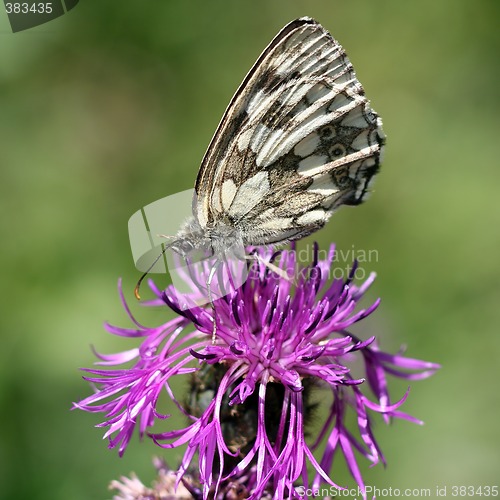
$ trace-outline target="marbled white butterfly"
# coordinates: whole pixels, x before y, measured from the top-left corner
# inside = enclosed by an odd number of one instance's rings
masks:
[[[358,205],[365,198],[372,178],[379,168],[384,141],[381,119],[371,108],[349,60],[340,44],[315,20],[305,17],[291,22],[282,29],[263,52],[246,77],[229,104],[204,157],[197,177],[192,208],[193,214],[168,246],[177,254],[186,255],[194,249],[210,248],[214,256],[222,255],[227,248],[239,243],[245,246],[277,244],[302,238],[323,227],[333,212],[341,205]]]

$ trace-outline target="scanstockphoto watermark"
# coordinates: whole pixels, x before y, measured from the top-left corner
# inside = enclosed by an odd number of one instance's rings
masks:
[[[341,489],[331,486],[326,488],[313,489],[298,485],[295,489],[298,495],[304,499],[313,498],[347,498],[352,499],[375,498],[413,498],[429,498],[433,497],[433,490],[430,488],[392,488],[394,487],[383,488],[367,485],[363,490],[361,487]]]
[[[379,251],[375,249],[356,248],[353,244],[348,249],[337,248],[333,251],[321,249],[314,245],[295,247],[286,251],[293,254],[294,259],[287,258],[284,262],[296,262],[299,266],[285,267],[280,258],[280,251],[269,246],[267,260],[244,245],[243,236],[235,230],[227,240],[227,244],[217,255],[209,238],[191,238],[192,234],[179,235],[179,228],[186,227],[186,220],[193,217],[191,208],[194,195],[194,190],[187,190],[161,199],[146,206],[132,215],[129,221],[129,235],[134,262],[137,269],[146,274],[169,274],[175,288],[183,295],[189,296],[194,300],[185,302],[186,309],[193,303],[200,305],[211,302],[215,299],[225,296],[241,286],[245,281],[255,279],[260,280],[259,266],[252,266],[252,260],[267,266],[269,274],[274,274],[276,278],[284,278],[295,284],[311,279],[328,280],[346,280],[365,281],[373,270],[374,265],[380,261]],[[333,263],[327,269],[314,266],[299,267],[301,263],[328,261]],[[201,242],[202,248],[191,246],[191,242]]]
[[[358,264],[354,272],[354,279],[364,280],[373,269],[373,265],[379,262],[380,258],[379,250],[372,248],[357,248],[352,244],[351,247],[346,249],[340,248],[335,248],[333,258],[333,264],[330,270],[330,274],[329,278],[337,279],[341,279],[350,273],[354,262]],[[305,247],[295,250],[297,262],[309,262],[313,261],[316,255],[318,260],[328,260],[329,256],[329,250],[325,249],[315,249],[313,244]]]
[[[148,271],[152,273],[167,273],[171,266],[166,262],[159,261],[153,265],[162,249],[166,244],[171,243],[175,236],[188,218],[192,216],[192,206],[194,190],[190,189],[161,199],[149,204],[133,214],[129,221],[129,236],[133,258],[137,269],[143,272]],[[333,256],[333,265],[330,271],[330,278],[341,279],[351,272],[353,262],[357,262],[354,279],[364,280],[373,269],[373,264],[379,263],[380,257],[379,250],[372,248],[357,248],[352,244],[350,248],[337,248]],[[297,263],[310,262],[314,260],[329,260],[329,250],[321,249],[317,251],[312,244],[295,250]],[[239,245],[227,252],[226,258],[239,260],[244,251],[242,241]],[[195,261],[200,260],[198,255]]]
[[[341,280],[350,275],[354,281],[365,281],[373,270],[373,265],[379,262],[379,251],[376,249],[368,249],[356,248],[353,244],[350,249],[335,248],[332,256],[329,249],[318,249],[312,244],[299,249],[287,250],[288,254],[295,254],[295,262],[300,263],[319,261],[332,261],[332,265],[327,269],[320,269],[316,267],[290,268],[281,269],[279,266],[279,250],[275,252],[276,257],[271,263],[269,267],[269,273],[287,277],[291,281],[296,282],[301,279],[309,279],[319,277],[329,280]],[[252,279],[251,271],[248,276],[248,279]],[[270,254],[272,254],[272,250],[270,246]],[[329,274],[324,275],[325,271]]]

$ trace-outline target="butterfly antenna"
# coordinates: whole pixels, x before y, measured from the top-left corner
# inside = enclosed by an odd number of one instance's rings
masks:
[[[141,285],[144,279],[151,271],[157,263],[164,255],[169,248],[173,246],[176,242],[177,241],[173,241],[173,242],[164,246],[161,253],[157,256],[153,262],[147,270],[140,278],[137,283],[134,289],[134,294],[137,300],[141,300],[140,293],[139,293]]]

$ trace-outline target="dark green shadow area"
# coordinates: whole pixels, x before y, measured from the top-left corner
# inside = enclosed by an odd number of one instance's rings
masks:
[[[66,7],[66,11],[68,11],[75,7],[79,2],[79,0],[64,0],[65,5]]]

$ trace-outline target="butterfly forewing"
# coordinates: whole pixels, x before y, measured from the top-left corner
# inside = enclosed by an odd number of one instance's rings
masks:
[[[384,139],[380,119],[371,109],[350,62],[343,49],[321,25],[308,17],[291,22],[281,31],[265,50],[247,76],[230,103],[204,158],[197,180],[194,213],[203,231],[220,224],[232,225],[242,235],[244,243],[257,245],[288,241],[303,237],[322,227],[333,211],[342,204],[358,204],[363,200],[371,179],[378,169]]]

